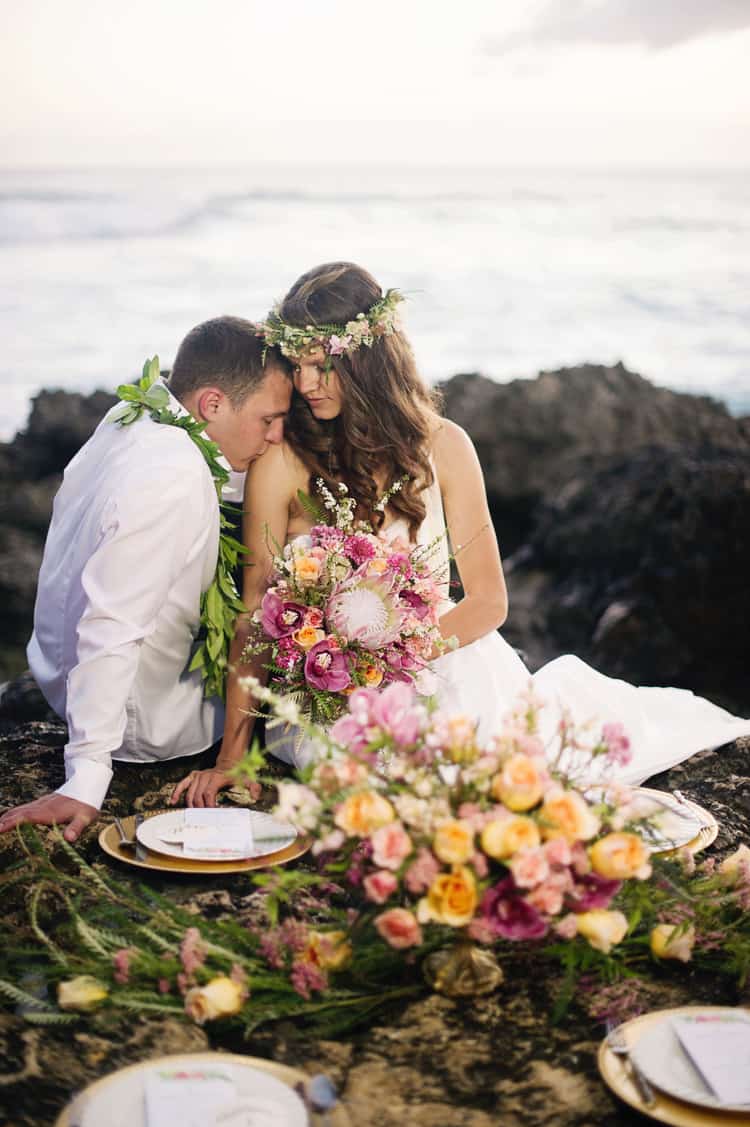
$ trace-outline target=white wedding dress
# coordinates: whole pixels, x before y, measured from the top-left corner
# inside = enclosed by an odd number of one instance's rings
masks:
[[[495,631],[432,662],[438,706],[448,712],[466,714],[477,721],[480,742],[497,732],[520,695],[533,686],[534,696],[545,703],[540,715],[542,737],[552,745],[561,715],[566,712],[576,725],[586,726],[593,733],[605,723],[621,723],[630,739],[631,758],[627,765],[613,765],[602,758],[595,760],[592,780],[598,776],[635,785],[707,748],[720,746],[742,736],[750,736],[750,719],[739,718],[685,689],[637,686],[601,674],[573,655],[559,656],[532,675],[514,649]],[[445,576],[446,611],[451,605],[448,595],[449,552],[439,482],[425,492],[427,512],[417,538],[418,544],[435,545],[429,560],[434,574]],[[315,756],[315,748],[294,729],[278,725],[267,736],[267,746],[276,756],[300,768]],[[408,540],[408,529],[403,518],[387,526],[386,535]]]

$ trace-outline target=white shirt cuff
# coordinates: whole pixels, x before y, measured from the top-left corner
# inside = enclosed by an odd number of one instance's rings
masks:
[[[57,789],[56,793],[69,797],[100,809],[103,803],[113,775],[111,768],[89,759],[79,758],[66,761],[66,772],[67,778],[65,784]]]

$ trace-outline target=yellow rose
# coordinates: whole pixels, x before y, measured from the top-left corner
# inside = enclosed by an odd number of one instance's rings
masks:
[[[457,820],[450,820],[443,823],[437,827],[432,845],[433,851],[440,860],[449,864],[459,864],[467,861],[474,855],[474,830],[467,821]]]
[[[382,558],[376,558],[369,561],[368,568],[367,567],[368,574],[379,575],[383,574],[387,568],[387,561]]]
[[[507,819],[494,821],[485,826],[481,835],[481,847],[487,855],[495,859],[504,859],[513,855],[521,848],[532,848],[539,845],[541,840],[539,829],[535,821],[527,816],[515,815]]]
[[[543,835],[547,839],[561,837],[571,843],[580,840],[586,841],[595,836],[599,829],[600,822],[583,797],[575,791],[560,791],[547,796],[540,811]]]
[[[217,976],[204,985],[190,989],[184,997],[185,1012],[199,1024],[234,1015],[240,1011],[245,997],[245,992],[239,984],[227,976]]]
[[[576,922],[578,933],[584,936],[592,947],[607,954],[611,948],[622,940],[627,932],[628,924],[627,919],[622,912],[602,909],[594,909],[587,912],[581,913],[576,916]]]
[[[529,756],[519,754],[511,757],[503,766],[501,773],[495,776],[492,785],[492,794],[495,799],[501,802],[512,811],[521,812],[529,810],[539,802],[543,793],[541,774],[535,761]]]
[[[302,586],[307,586],[314,585],[317,581],[320,575],[321,569],[321,562],[312,556],[301,556],[296,559],[294,563],[295,576],[298,582]]]
[[[312,931],[308,932],[308,944],[303,956],[305,960],[328,970],[338,970],[350,961],[352,953],[352,945],[347,939],[347,933],[340,931],[322,932]]]
[[[719,867],[719,871],[728,881],[733,883],[737,880],[739,875],[740,865],[746,866],[750,866],[750,848],[743,843],[738,848],[735,852],[723,860]]]
[[[383,673],[381,669],[374,665],[367,665],[362,672],[367,686],[375,688],[383,681]]]
[[[309,626],[303,626],[292,634],[293,640],[302,648],[306,650],[325,638],[325,631]]]
[[[656,957],[666,959],[675,959],[686,963],[690,961],[695,940],[695,929],[691,924],[684,928],[679,925],[659,924],[652,929],[650,936],[650,947],[652,952]]]
[[[589,848],[589,856],[594,872],[608,879],[622,880],[637,877],[644,879],[650,875],[651,867],[648,861],[649,853],[641,838],[636,834],[628,832],[614,832],[608,834]]]
[[[374,791],[364,791],[348,796],[337,810],[334,818],[335,824],[349,836],[364,837],[378,828],[395,820],[395,812],[389,801]]]
[[[477,889],[474,875],[466,866],[454,865],[451,874],[441,874],[434,878],[426,897],[419,901],[417,909],[417,918],[420,923],[433,921],[455,927],[461,927],[467,925],[473,917],[477,903]]]
[[[108,992],[105,985],[89,975],[81,975],[69,980],[59,982],[56,990],[59,1009],[86,1012],[92,1011],[107,998]]]

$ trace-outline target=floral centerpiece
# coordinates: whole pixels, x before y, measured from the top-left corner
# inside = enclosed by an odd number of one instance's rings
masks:
[[[423,692],[430,692],[428,660],[445,647],[438,625],[438,609],[442,600],[439,578],[430,569],[431,546],[413,546],[399,538],[374,533],[367,523],[354,521],[355,503],[341,483],[338,500],[319,479],[322,507],[301,493],[305,505],[318,519],[308,535],[300,536],[275,552],[273,579],[254,618],[254,629],[244,651],[243,661],[257,654],[269,654],[267,664],[275,692],[294,696],[312,722],[329,724],[345,711],[347,698],[358,686],[383,687],[398,681],[416,685]],[[402,484],[398,481],[377,505],[381,510]]]

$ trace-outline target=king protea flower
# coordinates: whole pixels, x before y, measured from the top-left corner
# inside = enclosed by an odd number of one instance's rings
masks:
[[[358,571],[338,585],[332,594],[326,608],[326,618],[331,629],[351,641],[355,641],[367,649],[378,650],[397,640],[400,636],[403,613],[398,595],[393,592],[393,578],[390,574],[370,575]]]

